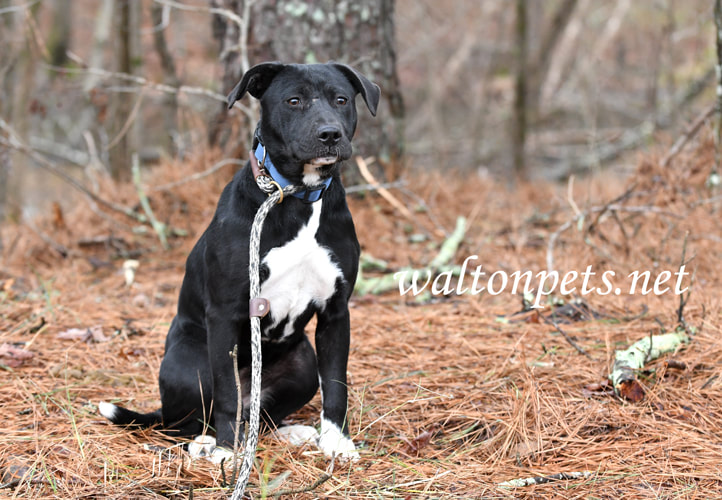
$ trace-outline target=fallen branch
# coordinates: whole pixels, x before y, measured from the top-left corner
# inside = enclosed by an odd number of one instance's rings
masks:
[[[334,454],[328,471],[323,474],[315,481],[311,484],[307,486],[296,489],[287,489],[268,493],[272,496],[277,498],[283,496],[294,495],[313,491],[321,485],[333,477],[334,468],[336,455]]]
[[[582,479],[593,477],[594,473],[591,471],[579,471],[577,472],[564,472],[546,476],[523,478],[515,479],[498,483],[497,487],[506,488],[517,488],[548,483],[561,480]]]
[[[685,131],[674,143],[660,163],[662,167],[667,167],[670,163],[682,150],[689,141],[700,129],[707,120],[714,112],[716,108],[716,104],[712,104],[700,113],[692,123],[688,127]]]
[[[167,240],[168,229],[166,225],[157,220],[153,212],[146,194],[143,188],[140,176],[140,171],[139,162],[137,154],[134,154],[132,158],[132,164],[131,168],[133,181],[136,187],[137,193],[142,207],[147,216],[149,222],[151,226],[156,233],[164,250],[168,250],[170,248]]]
[[[575,342],[565,331],[560,328],[555,319],[554,316],[550,319],[542,316],[543,321],[548,324],[554,327],[576,351],[591,360],[595,359]]]
[[[427,276],[434,273],[445,272],[449,272],[453,275],[458,275],[460,272],[460,266],[449,266],[448,264],[453,258],[465,235],[466,229],[466,218],[461,216],[457,218],[456,227],[453,233],[442,244],[438,254],[426,267],[416,269],[408,267],[399,270],[391,274],[375,277],[364,278],[362,272],[362,265],[359,266],[359,271],[354,291],[361,296],[368,294],[380,294],[391,290],[399,286],[399,279],[395,278],[398,273],[405,273],[405,276],[422,275]]]
[[[361,174],[367,182],[377,190],[379,194],[405,217],[411,220],[414,220],[414,216],[405,205],[404,205],[376,180],[371,173],[365,160],[361,157],[357,155],[356,162]]]
[[[400,188],[406,185],[406,181],[402,180],[398,180],[393,182],[379,184],[377,181],[374,185],[370,183],[368,184],[356,185],[345,188],[346,194],[361,192],[376,191],[382,189]]]
[[[616,393],[620,396],[633,402],[641,401],[644,396],[644,390],[636,379],[636,373],[644,367],[646,363],[656,359],[667,353],[674,352],[684,344],[689,343],[690,339],[684,329],[680,328],[674,332],[658,335],[650,335],[636,342],[626,350],[616,352],[613,367],[609,377]]]

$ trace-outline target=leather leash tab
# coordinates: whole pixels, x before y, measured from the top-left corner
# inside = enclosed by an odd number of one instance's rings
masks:
[[[264,298],[258,297],[249,301],[249,317],[255,317],[262,318],[266,316],[270,310],[270,304],[268,300]]]

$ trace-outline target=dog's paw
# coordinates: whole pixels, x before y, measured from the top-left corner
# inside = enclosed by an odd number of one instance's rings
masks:
[[[275,433],[277,437],[293,446],[301,446],[305,444],[318,444],[319,438],[319,434],[314,427],[302,425],[285,425],[277,429]]]
[[[352,440],[348,437],[344,435],[340,428],[331,422],[322,419],[321,432],[318,442],[319,449],[329,458],[334,457],[343,461],[357,461],[360,457]]]
[[[188,451],[192,459],[204,458],[215,464],[220,464],[223,460],[228,464],[233,457],[233,452],[225,448],[219,447],[216,446],[216,440],[214,437],[205,435],[200,435],[188,444]]]

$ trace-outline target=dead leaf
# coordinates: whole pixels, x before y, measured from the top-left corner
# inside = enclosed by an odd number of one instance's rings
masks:
[[[645,392],[642,386],[638,381],[633,379],[633,380],[624,381],[618,385],[618,394],[623,398],[633,403],[641,402],[644,397]]]
[[[34,357],[34,353],[19,347],[14,346],[8,343],[3,343],[0,347],[0,360],[6,365],[12,368],[16,368],[22,365],[25,361]]]
[[[78,328],[74,328],[66,330],[57,334],[57,338],[65,340],[79,340],[87,342],[91,340],[98,343],[110,340],[110,337],[104,336],[102,326],[97,325],[86,329]]]
[[[123,346],[120,350],[118,354],[121,359],[127,360],[131,357],[143,356],[146,352],[144,348],[138,347],[127,347]]]
[[[407,444],[401,452],[408,456],[418,456],[421,450],[426,447],[434,436],[439,432],[439,425],[433,425],[431,429],[423,432],[415,438],[411,440],[400,438]]]

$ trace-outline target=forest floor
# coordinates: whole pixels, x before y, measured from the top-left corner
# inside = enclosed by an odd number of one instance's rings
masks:
[[[561,305],[524,313],[521,298],[509,292],[437,296],[422,304],[397,290],[351,299],[352,342],[349,365],[351,438],[360,446],[360,461],[330,463],[314,447],[290,447],[270,435],[262,436],[247,492],[255,499],[284,493],[289,498],[722,498],[722,353],[721,316],[722,199],[704,186],[714,156],[711,141],[703,140],[663,168],[654,156],[641,157],[634,173],[626,179],[607,172],[563,186],[538,183],[511,190],[474,174],[451,172],[408,175],[406,186],[391,193],[412,212],[410,218],[375,193],[349,198],[363,252],[387,262],[389,270],[429,264],[461,215],[468,219],[467,231],[453,262],[475,255],[486,273],[545,270],[550,252],[555,270],[581,272],[592,265],[594,286],[602,286],[600,273],[611,269],[623,293],[575,295],[583,302],[571,313]],[[132,432],[113,427],[97,414],[97,403],[105,399],[147,412],[160,406],[156,379],[167,329],[173,317],[187,253],[209,220],[232,166],[212,175],[173,187],[147,191],[158,218],[189,236],[170,239],[171,249],[162,250],[152,230],[139,234],[130,218],[80,200],[73,209],[57,209],[40,221],[3,229],[4,258],[0,273],[0,403],[4,420],[0,448],[0,497],[18,498],[225,498],[230,470],[190,456],[156,431]],[[685,249],[690,296],[682,311],[692,342],[646,366],[638,376],[646,394],[635,403],[617,397],[606,382],[615,352],[644,337],[678,327],[679,294],[629,293],[626,275],[649,270],[652,279],[679,268]],[[215,158],[160,166],[146,180],[147,186],[161,186],[208,167]],[[100,188],[114,203],[141,209],[133,186]],[[320,400],[319,395],[289,421],[319,425]],[[501,485],[507,480],[567,473],[564,479],[517,488]],[[129,257],[140,262],[132,285],[126,286],[122,266]]]

